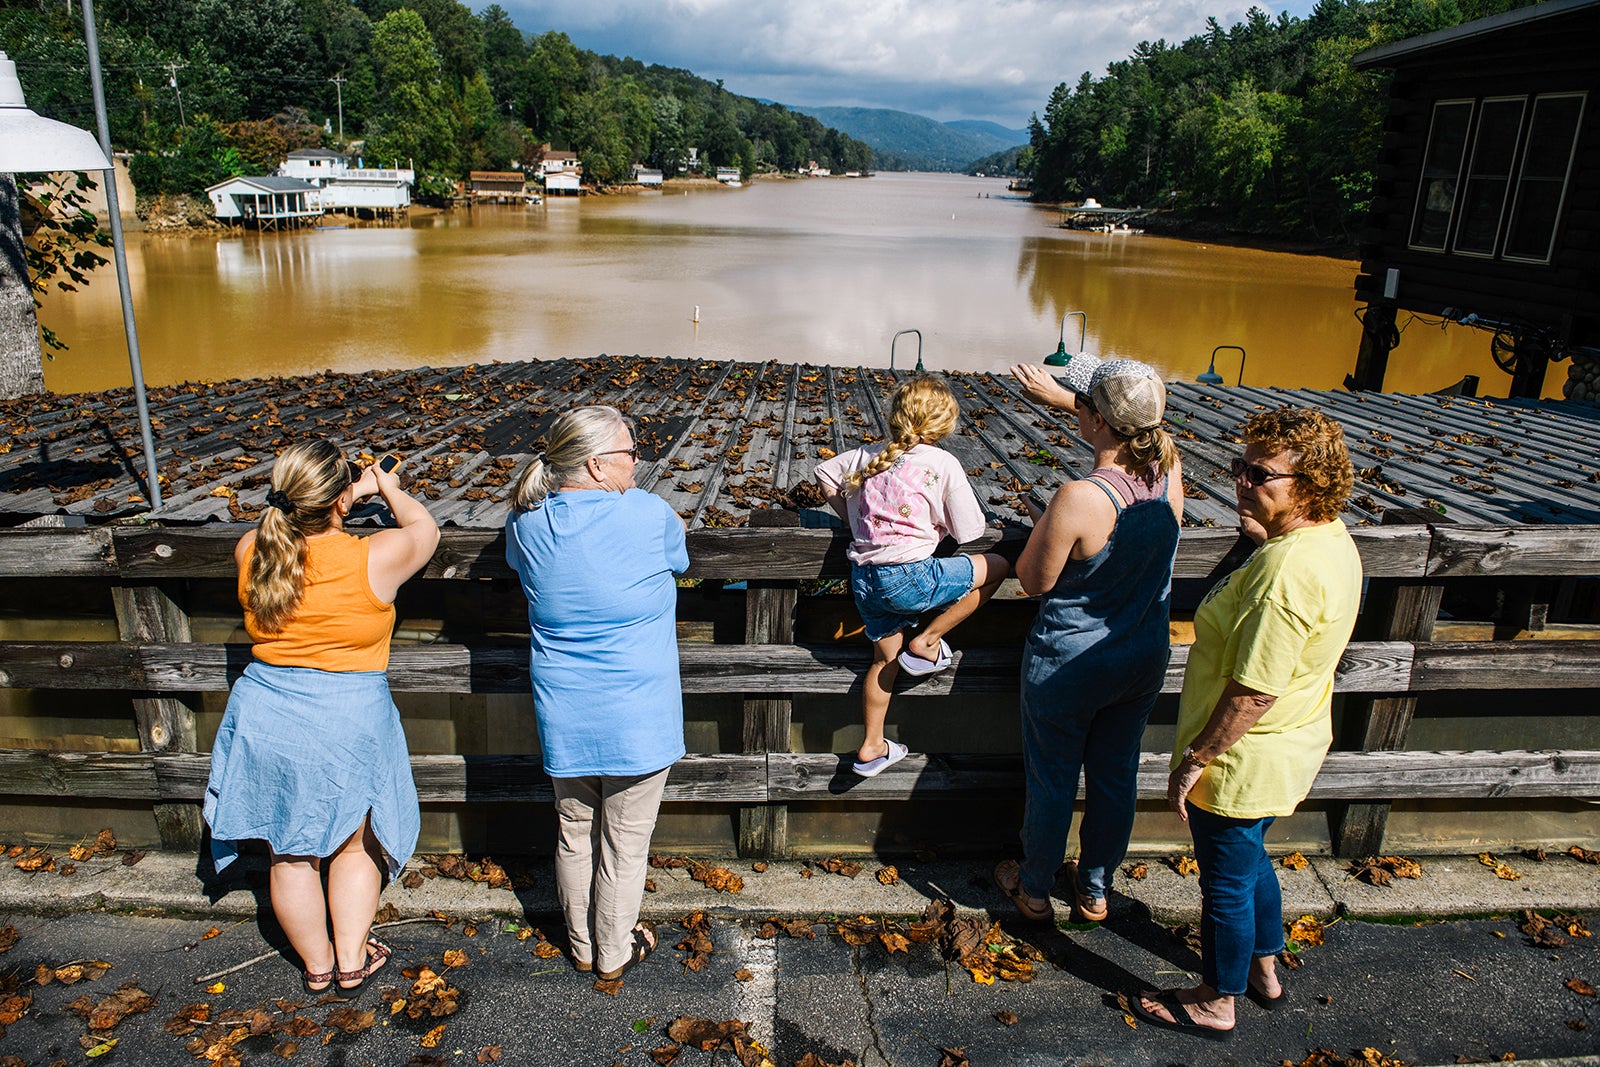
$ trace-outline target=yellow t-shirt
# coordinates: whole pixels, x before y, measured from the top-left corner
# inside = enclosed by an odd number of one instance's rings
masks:
[[[1308,792],[1331,742],[1331,698],[1336,668],[1351,635],[1359,608],[1362,576],[1360,557],[1343,522],[1303,527],[1265,542],[1245,565],[1224,579],[1208,593],[1195,616],[1195,639],[1187,664],[1178,717],[1173,769],[1183,749],[1205,728],[1229,679],[1278,699],[1243,737],[1208,765],[1189,796],[1201,809],[1226,817],[1252,819],[1290,814]]]

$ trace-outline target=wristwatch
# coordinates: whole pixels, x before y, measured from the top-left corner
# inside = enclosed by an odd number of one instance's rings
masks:
[[[1202,769],[1207,766],[1210,761],[1201,759],[1196,753],[1192,746],[1187,746],[1184,750],[1180,758],[1180,763],[1186,763],[1198,769]]]

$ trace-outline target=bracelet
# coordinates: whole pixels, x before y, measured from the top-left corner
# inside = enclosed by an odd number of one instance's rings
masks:
[[[1184,750],[1180,758],[1180,763],[1185,763],[1198,769],[1202,769],[1206,767],[1210,761],[1201,759],[1196,753],[1192,746],[1187,746]]]

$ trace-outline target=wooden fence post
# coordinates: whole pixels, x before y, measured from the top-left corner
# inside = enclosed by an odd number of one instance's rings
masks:
[[[747,584],[745,643],[750,644],[788,644],[793,642],[798,592],[798,582],[751,580]],[[784,698],[745,699],[743,711],[743,753],[760,754],[790,751],[792,699]],[[777,857],[786,854],[788,847],[787,804],[768,801],[765,805],[741,807],[738,846],[740,855],[746,857]]]
[[[189,616],[183,606],[162,585],[113,583],[112,593],[120,640],[147,643],[189,643],[193,640]],[[149,753],[197,753],[197,735],[194,712],[201,699],[199,694],[182,693],[159,696],[135,693],[132,700],[142,751]],[[154,815],[163,850],[198,851],[203,829],[200,807],[192,803],[155,803]]]
[[[1431,642],[1444,586],[1438,581],[1417,583],[1393,579],[1372,579],[1369,585],[1365,612],[1358,624],[1356,638],[1364,640]],[[1418,698],[1408,694],[1379,697],[1351,697],[1345,707],[1345,737],[1357,743],[1347,746],[1367,752],[1404,749]],[[1381,850],[1390,804],[1386,802],[1351,803],[1332,805],[1329,814],[1334,855],[1353,859],[1376,854]],[[1428,508],[1390,509],[1385,512],[1382,525],[1436,525],[1451,521]]]

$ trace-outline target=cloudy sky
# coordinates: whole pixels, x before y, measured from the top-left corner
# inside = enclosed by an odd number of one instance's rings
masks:
[[[732,92],[796,105],[881,107],[914,112],[940,120],[985,119],[1020,129],[1059,81],[1074,83],[1084,70],[1100,76],[1108,63],[1127,56],[1140,40],[1178,42],[1201,31],[1209,15],[1231,26],[1253,5],[1243,0],[686,0],[499,0],[520,28],[535,33],[562,29],[582,48],[690,70],[707,79],[721,78]],[[1314,0],[1274,0],[1257,6],[1303,16],[1314,6]]]

